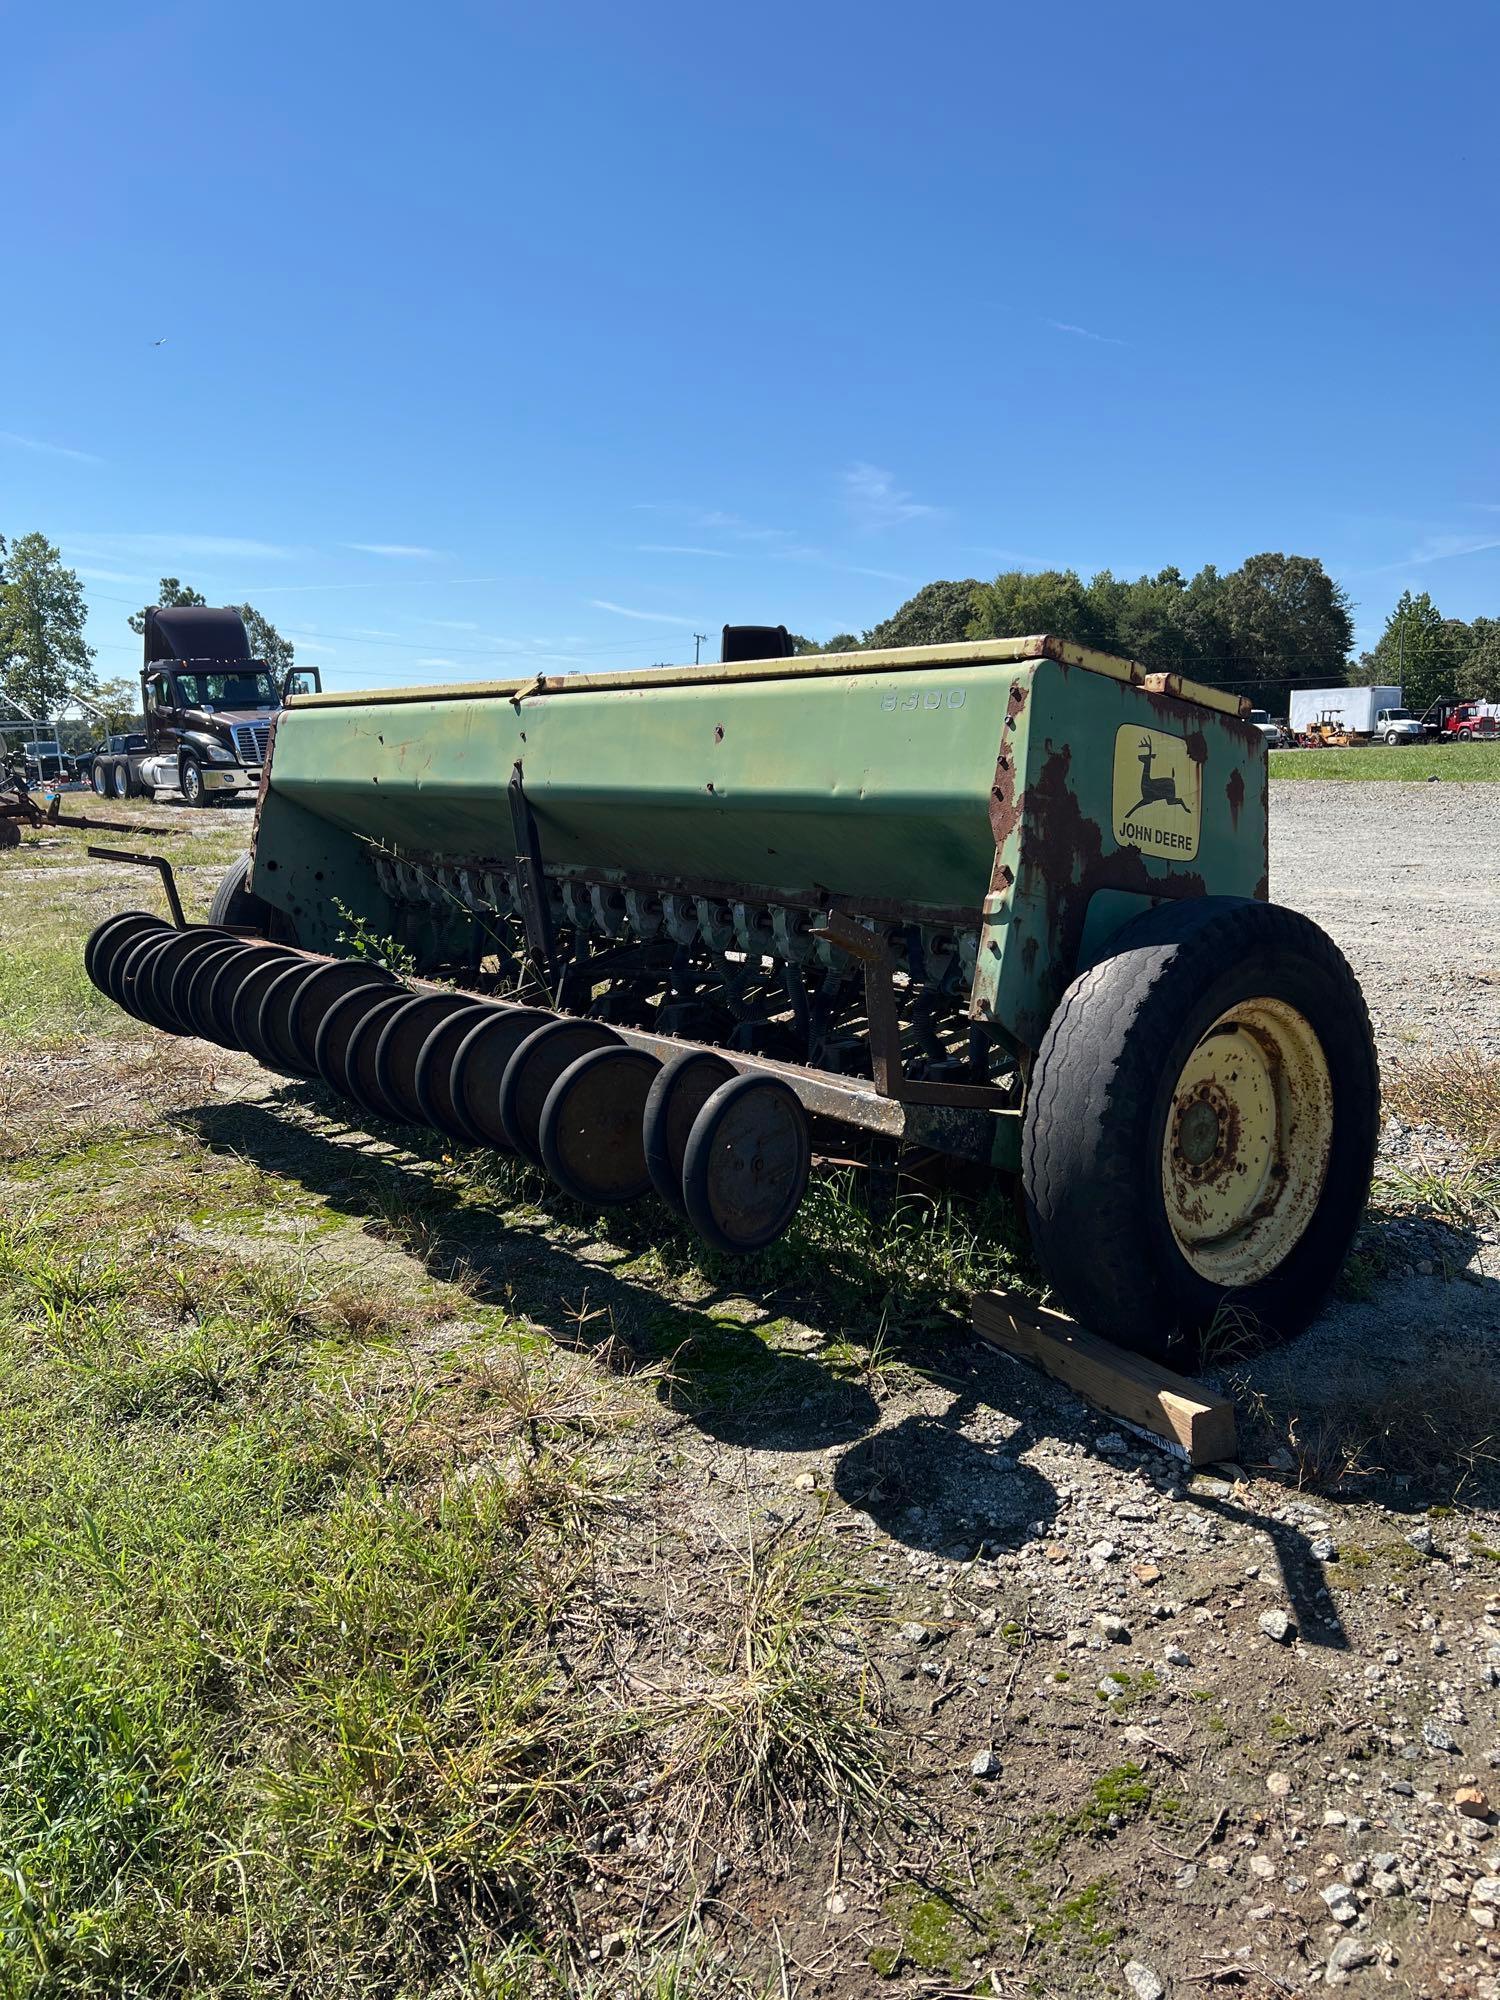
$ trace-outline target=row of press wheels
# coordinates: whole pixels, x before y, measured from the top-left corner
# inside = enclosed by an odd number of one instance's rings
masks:
[[[130,911],[104,920],[86,941],[85,966],[94,985],[133,1016],[162,1030],[242,1050],[283,1075],[320,1080],[365,1113],[397,1123],[424,1124],[451,1139],[512,1153],[544,1169],[567,1195],[593,1206],[614,1207],[656,1191],[716,1250],[738,1255],[765,1248],[786,1230],[806,1191],[811,1154],[807,1117],[795,1093],[781,1080],[736,1066],[713,1050],[693,1047],[664,1063],[599,1022],[435,988],[414,991],[381,968],[360,961],[332,960],[211,926],[177,929],[152,914]]]

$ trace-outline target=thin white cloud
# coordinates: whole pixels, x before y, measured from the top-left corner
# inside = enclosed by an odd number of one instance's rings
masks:
[[[122,584],[135,584],[144,581],[144,572],[124,572],[103,568],[84,567],[80,565],[75,572],[83,579],[94,582],[104,582]]]
[[[1425,537],[1407,560],[1422,564],[1493,550],[1500,547],[1500,538],[1448,533],[1437,533]]]
[[[445,590],[470,585],[489,585],[507,582],[505,578],[491,576],[441,578],[390,577],[377,581],[347,582],[323,582],[295,585],[278,582],[249,583],[239,586],[251,595],[280,593],[284,594],[326,591],[349,592],[385,591],[408,588]]]
[[[1080,325],[1048,319],[1044,323],[1056,331],[1102,344],[1122,345],[1126,344],[1121,338],[1104,335]]]
[[[74,461],[93,464],[102,464],[107,462],[97,455],[86,451],[6,431],[0,429],[0,443],[41,454],[60,457]]]
[[[480,629],[477,621],[435,619],[428,621],[434,628],[455,631],[476,632]]]
[[[298,651],[336,656],[338,649],[328,644],[300,634],[290,634],[287,639]]]
[[[240,560],[282,560],[294,558],[303,551],[248,538],[186,533],[114,533],[69,535],[62,538],[66,547],[87,555],[126,557],[137,555],[170,562],[219,559]]]
[[[460,663],[452,659],[443,657],[425,657],[417,660],[417,665],[424,668],[438,667],[443,668],[457,669]]]
[[[628,607],[606,600],[590,599],[589,604],[593,607],[615,615],[642,622],[683,626],[692,629],[696,623],[693,619],[671,614],[661,614]]]
[[[910,584],[914,580],[908,575],[870,566],[848,563],[815,547],[790,547],[770,552],[773,559],[808,563],[838,571],[842,573],[866,576],[902,585]]]
[[[386,558],[401,559],[438,559],[446,557],[447,552],[425,546],[393,543],[344,543],[343,547],[353,551]]]
[[[788,531],[782,528],[761,526],[749,523],[734,514],[714,510],[698,514],[694,523],[700,527],[722,531],[738,539],[750,541],[772,541],[786,538]]]
[[[867,530],[885,529],[936,515],[940,510],[932,505],[917,501],[896,483],[894,475],[886,469],[861,461],[854,464],[844,473],[842,482],[846,501],[858,525]]]
[[[1398,573],[1433,563],[1500,549],[1500,538],[1492,536],[1477,536],[1458,533],[1435,532],[1424,536],[1410,552],[1398,560],[1346,573],[1353,577],[1374,576]]]
[[[658,544],[638,544],[635,552],[673,556],[696,557],[733,560],[737,559],[734,551],[690,545]]]

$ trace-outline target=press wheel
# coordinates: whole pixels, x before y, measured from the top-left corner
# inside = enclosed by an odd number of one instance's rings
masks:
[[[385,1022],[376,1047],[373,1072],[377,1090],[397,1107],[398,1115],[410,1123],[426,1123],[415,1080],[416,1064],[434,1027],[446,1019],[464,1016],[473,1003],[466,995],[432,992],[413,996]]]
[[[171,1033],[181,1032],[175,1025],[156,1013],[150,983],[150,973],[154,961],[180,933],[169,929],[164,936],[149,936],[134,943],[117,963],[113,976],[116,997],[120,1005],[137,1019]]]
[[[519,1045],[538,1029],[560,1018],[541,1010],[515,1007],[492,1007],[489,1019],[478,1024],[459,1046],[450,1071],[450,1093],[460,1121],[468,1125],[479,1143],[510,1151],[511,1143],[501,1122],[499,1110],[500,1091],[508,1063]]]
[[[217,935],[199,926],[175,932],[161,952],[154,957],[150,971],[149,1000],[155,1017],[170,1021],[180,1033],[191,1034],[195,1031],[175,1007],[172,997],[172,982],[179,967],[190,959],[201,944]]]
[[[83,957],[86,974],[94,985],[105,991],[104,976],[109,959],[122,948],[127,940],[143,937],[155,928],[164,928],[162,919],[150,913],[138,911],[127,911],[117,913],[103,920],[90,934],[85,944]]]
[[[506,1066],[500,1087],[499,1120],[513,1150],[536,1165],[541,1166],[540,1119],[549,1093],[564,1071],[584,1053],[621,1043],[616,1032],[600,1023],[575,1018],[553,1018],[522,1041]]]
[[[649,1093],[662,1065],[650,1053],[623,1045],[598,1047],[578,1057],[562,1072],[546,1097],[538,1126],[541,1160],[554,1181],[572,1198],[591,1205],[614,1206],[638,1199],[650,1190],[652,1183],[643,1143],[643,1118]]]
[[[482,1136],[464,1117],[453,1095],[452,1084],[455,1057],[470,1033],[501,1011],[493,1003],[473,1002],[445,1018],[430,1030],[417,1057],[413,1075],[414,1095],[426,1123],[462,1143],[477,1143]]]
[[[316,1040],[323,1021],[334,1004],[348,994],[368,988],[372,983],[392,987],[395,977],[384,969],[358,960],[316,962],[283,1001],[279,987],[275,1007],[263,1008],[264,1033],[305,1065],[308,1075],[317,1075]]]
[[[278,1052],[262,1038],[259,1029],[259,1019],[263,1001],[274,985],[302,963],[291,953],[263,952],[259,963],[249,968],[238,981],[230,1011],[230,1024],[234,1040],[264,1066],[278,1070],[284,1068]]]
[[[320,1078],[339,1096],[350,1096],[348,1062],[351,1044],[369,1012],[391,996],[390,983],[373,974],[367,983],[341,995],[327,1010],[318,1028],[314,1044],[314,1058]]]
[[[235,953],[225,954],[209,985],[208,1014],[216,1032],[216,1036],[225,1046],[244,1049],[246,1044],[236,1027],[234,1012],[240,986],[270,963],[282,964],[292,955],[281,948],[256,943],[245,945]]]
[[[712,1248],[731,1254],[747,1254],[764,1248],[786,1231],[807,1186],[811,1155],[807,1117],[794,1092],[780,1080],[750,1072],[721,1084],[704,1104],[692,1126],[684,1156],[683,1194],[688,1218]]]
[[[366,1010],[350,1037],[345,1062],[348,1095],[370,1115],[398,1123],[409,1122],[398,1104],[381,1088],[376,1075],[376,1056],[382,1030],[392,1017],[408,1003],[410,996],[406,989],[398,987],[396,991],[386,993]]]
[[[316,1075],[316,1068],[291,1041],[290,1016],[300,989],[313,974],[309,974],[305,962],[294,962],[285,965],[261,992],[256,1006],[252,1031],[257,1045],[276,1068],[305,1077]]]
[[[134,954],[146,943],[163,942],[172,934],[170,926],[159,924],[127,932],[112,949],[107,944],[97,956],[101,988],[116,1004],[129,1011],[124,997],[126,971]]]
[[[199,972],[230,951],[238,948],[238,939],[210,931],[195,937],[192,948],[182,953],[172,967],[166,990],[169,1008],[188,1033],[199,1038],[209,1037],[192,1003]]]
[[[682,1182],[684,1156],[691,1127],[708,1096],[738,1073],[728,1060],[709,1050],[689,1049],[669,1060],[660,1070],[650,1088],[643,1112],[643,1150],[651,1181],[658,1194],[679,1213],[684,1213]]]

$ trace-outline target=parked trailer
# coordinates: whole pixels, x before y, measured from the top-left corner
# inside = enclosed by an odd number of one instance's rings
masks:
[[[1377,1128],[1379,1078],[1358,983],[1331,941],[1301,914],[1268,903],[1266,747],[1236,697],[1043,636],[904,650],[297,699],[276,724],[251,857],[225,880],[208,926],[181,933],[130,912],[94,933],[87,957],[95,981],[146,1020],[249,1049],[277,1070],[321,1078],[364,1110],[529,1156],[573,1196],[605,1206],[655,1188],[721,1250],[754,1251],[786,1228],[805,1188],[812,1143],[939,1155],[1019,1176],[1038,1258],[1061,1304],[1097,1331],[1147,1351],[1207,1327],[1226,1307],[1283,1334],[1311,1318],[1340,1268],[1368,1192]],[[358,927],[396,939],[419,970],[399,984],[353,954]]]
[[[1402,705],[1402,690],[1398,687],[1337,687],[1293,691],[1290,700],[1290,726],[1294,736],[1309,736],[1325,723],[1349,737],[1383,741],[1390,744],[1421,740],[1421,722]]]

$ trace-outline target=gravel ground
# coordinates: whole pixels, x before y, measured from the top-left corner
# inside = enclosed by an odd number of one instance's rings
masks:
[[[1347,955],[1363,986],[1383,1055],[1423,1047],[1466,1047],[1492,1057],[1500,1051],[1500,785],[1305,780],[1272,784],[1270,823],[1271,891],[1275,899],[1303,911],[1327,929]]]

